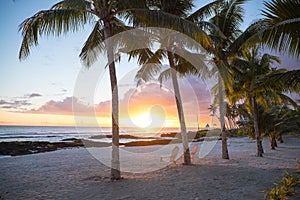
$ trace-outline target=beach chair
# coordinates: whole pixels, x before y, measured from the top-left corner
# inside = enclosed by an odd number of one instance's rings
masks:
[[[174,147],[170,156],[160,157],[160,162],[164,162],[163,161],[164,158],[168,158],[169,160],[169,162],[171,162],[175,164],[176,164],[176,158],[179,152],[179,147],[177,146],[175,147]]]

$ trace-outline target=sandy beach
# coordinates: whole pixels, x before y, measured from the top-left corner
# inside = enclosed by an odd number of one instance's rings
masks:
[[[179,161],[164,168],[146,173],[132,173],[126,172],[122,173],[124,180],[113,182],[109,181],[110,169],[97,160],[85,147],[73,148],[44,153],[12,157],[0,157],[0,199],[123,199],[191,199],[264,199],[263,190],[268,190],[284,175],[284,171],[295,172],[296,161],[300,159],[300,139],[293,136],[284,136],[285,143],[278,143],[279,147],[275,150],[270,150],[268,138],[264,139],[265,154],[263,158],[255,157],[255,142],[245,137],[228,139],[230,160],[221,160],[221,144],[219,140],[211,151],[205,158],[195,158],[195,165],[189,166],[182,166]],[[129,151],[146,151],[150,147],[125,147],[132,149]],[[290,199],[300,198],[298,187],[298,193]],[[148,157],[144,156],[140,163],[146,162]],[[161,162],[157,158],[157,163]]]

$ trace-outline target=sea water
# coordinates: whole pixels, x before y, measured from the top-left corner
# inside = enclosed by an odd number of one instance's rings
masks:
[[[91,136],[104,135],[111,135],[111,127],[83,127],[61,126],[0,126],[0,142],[23,141],[39,141],[56,142],[61,141],[72,138],[79,139],[95,140],[103,142],[111,142],[111,138],[92,139]],[[120,135],[129,135],[147,137],[159,137],[161,133],[175,132],[179,132],[179,128],[166,128],[158,129],[152,130],[154,131],[138,128],[124,128],[120,127]],[[136,141],[136,139],[127,139],[121,138],[119,142],[127,142]]]

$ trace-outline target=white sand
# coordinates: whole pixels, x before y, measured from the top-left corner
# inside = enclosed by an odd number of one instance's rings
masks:
[[[123,173],[125,180],[111,182],[109,178],[110,170],[96,159],[84,148],[77,148],[61,150],[52,152],[6,158],[0,158],[0,199],[129,199],[169,199],[263,199],[264,194],[262,190],[270,189],[277,180],[283,175],[285,170],[295,172],[296,160],[300,160],[300,139],[289,136],[284,138],[285,142],[275,150],[270,150],[268,140],[264,139],[265,154],[263,158],[255,157],[256,143],[246,138],[229,138],[229,146],[230,160],[222,160],[220,150],[221,146],[220,140],[206,157],[196,159],[197,164],[192,166],[172,165],[163,169],[146,173]],[[127,166],[126,171],[140,170],[140,166],[147,167],[152,163],[154,169],[162,165],[156,157],[157,165],[153,164],[154,157],[141,156],[135,161],[124,159],[125,153],[122,159],[122,164]],[[131,147],[125,151],[142,152],[153,151],[158,147]]]

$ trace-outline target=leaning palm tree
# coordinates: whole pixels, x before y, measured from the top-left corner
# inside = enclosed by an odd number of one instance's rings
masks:
[[[166,79],[171,78],[173,86],[179,121],[180,124],[181,136],[184,152],[184,164],[189,165],[191,164],[190,154],[188,144],[188,139],[184,114],[182,100],[179,88],[178,79],[178,75],[197,74],[205,72],[205,63],[201,63],[202,66],[194,66],[173,52],[180,51],[185,53],[183,54],[188,54],[196,59],[200,60],[200,55],[183,49],[187,46],[191,47],[192,44],[188,44],[183,41],[178,40],[174,41],[172,35],[165,37],[166,36],[161,37],[160,32],[152,31],[153,37],[153,41],[163,44],[160,48],[153,53],[148,48],[148,51],[143,50],[132,52],[132,56],[138,56],[139,64],[142,65],[141,69],[137,72],[136,79],[138,84],[154,79],[155,75],[160,74],[158,78],[161,84]],[[190,15],[186,14],[193,8],[192,0],[177,1],[161,0],[152,2],[152,6],[164,13],[175,16],[183,20],[188,27],[196,27],[192,34],[186,32],[180,25],[175,24],[170,21],[171,27],[166,27],[169,28],[174,29],[187,34],[196,40],[205,47],[209,47],[209,41],[203,31],[194,22],[202,18],[211,14],[212,6],[218,3],[218,1],[209,4],[197,10]],[[151,17],[142,21],[146,26],[157,25],[154,19]],[[165,58],[169,64],[169,68],[162,72],[162,62]],[[146,65],[150,63],[153,65]]]
[[[111,173],[111,180],[117,180],[121,178],[120,172],[119,151],[119,116],[118,93],[118,87],[116,75],[114,49],[113,44],[109,43],[107,39],[120,32],[127,30],[128,28],[120,18],[125,15],[129,20],[132,9],[146,9],[146,2],[141,0],[63,0],[52,7],[48,10],[43,10],[28,18],[21,23],[19,30],[22,31],[23,40],[20,48],[19,59],[22,60],[29,56],[31,46],[38,46],[39,37],[43,35],[50,35],[59,36],[68,32],[73,32],[78,30],[84,26],[85,24],[94,23],[94,27],[92,31],[84,45],[80,54],[80,58],[87,67],[91,66],[97,59],[99,54],[105,51],[107,55],[111,86],[112,96],[112,150]]]

